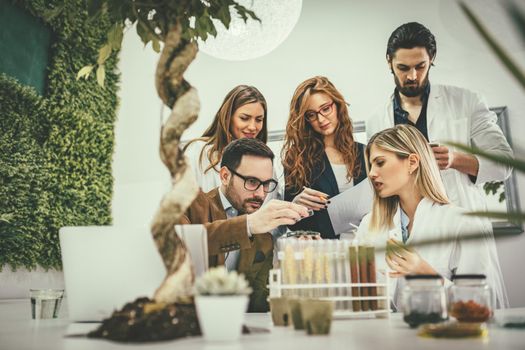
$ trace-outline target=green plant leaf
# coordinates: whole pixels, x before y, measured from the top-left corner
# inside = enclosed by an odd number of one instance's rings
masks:
[[[77,74],[76,80],[78,80],[83,77],[86,79],[88,78],[91,73],[94,67],[93,65],[87,65],[80,69]]]
[[[506,52],[490,34],[483,25],[466,4],[462,1],[460,1],[459,5],[469,20],[471,22],[478,32],[500,60],[515,78],[521,85],[525,90],[525,75],[520,68]]]
[[[227,30],[229,28],[231,21],[231,16],[230,12],[229,7],[221,6],[218,10],[216,16],[216,18],[220,20]]]
[[[98,57],[97,62],[98,65],[103,65],[104,63],[110,55],[112,50],[110,45],[108,44],[106,44],[100,48]]]
[[[202,16],[198,18],[195,24],[195,28],[197,31],[202,40],[206,40],[208,36],[208,34],[211,34],[216,33],[215,27],[208,14],[207,13]]]
[[[10,223],[15,217],[16,216],[12,213],[7,213],[5,214],[0,214],[0,222]]]
[[[261,22],[261,21],[256,15],[253,11],[247,9],[243,6],[239,4],[235,3],[233,5],[235,9],[244,22],[247,22],[248,18],[249,17],[253,19],[254,20]]]
[[[96,74],[97,82],[99,86],[104,87],[105,79],[105,69],[104,65],[99,65],[99,66],[97,69]]]
[[[525,13],[517,6],[515,1],[508,0],[505,3],[506,10],[508,15],[512,20],[512,22],[517,30],[521,37],[522,43],[525,43]]]
[[[143,21],[139,19],[137,22],[137,33],[141,39],[141,40],[145,46],[150,41],[152,36],[148,27]]]
[[[113,49],[118,50],[121,48],[121,45],[123,37],[123,26],[119,23],[115,23],[111,28],[109,32],[108,33],[108,43]]]
[[[499,164],[510,166],[516,170],[521,172],[525,172],[525,161],[520,160],[497,155],[481,150],[477,148],[464,145],[459,143],[451,142],[445,142],[445,144],[452,146],[464,151],[472,154],[477,155],[495,162]]]
[[[155,52],[160,53],[161,48],[160,45],[159,41],[155,38],[153,38],[152,43],[152,47]]]

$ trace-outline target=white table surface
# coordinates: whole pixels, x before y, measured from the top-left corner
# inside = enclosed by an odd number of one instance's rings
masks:
[[[318,350],[335,349],[375,349],[379,350],[392,349],[437,349],[442,350],[465,349],[525,349],[525,330],[505,329],[493,323],[489,327],[489,337],[481,339],[430,339],[417,336],[417,331],[409,328],[402,320],[400,314],[392,314],[390,319],[361,319],[335,320],[332,325],[331,335],[325,336],[309,336],[303,331],[296,331],[291,328],[273,327],[269,314],[247,314],[245,323],[250,326],[267,328],[270,332],[242,336],[240,341],[232,343],[207,343],[202,337],[186,338],[162,342],[141,344],[125,344],[96,339],[80,338],[68,338],[64,335],[80,332],[84,333],[97,327],[98,324],[72,323],[67,319],[67,311],[61,313],[66,316],[58,319],[42,320],[31,320],[29,299],[21,300],[0,300],[0,350],[25,349],[95,349],[99,350],[128,348],[139,349],[182,349],[186,350],[197,349],[215,350],[238,349],[284,350],[297,349],[305,350],[312,349]],[[525,308],[507,310],[505,314],[514,314],[525,315]]]

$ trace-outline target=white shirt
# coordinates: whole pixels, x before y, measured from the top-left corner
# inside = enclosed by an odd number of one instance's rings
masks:
[[[186,161],[191,167],[195,175],[198,184],[202,191],[206,193],[221,185],[219,174],[220,164],[220,158],[216,168],[209,169],[205,174],[205,170],[210,166],[210,162],[208,158],[207,153],[211,146],[206,144],[206,142],[198,139],[190,144],[185,151]],[[202,152],[202,160],[199,161],[203,147],[205,152]]]
[[[233,207],[227,198],[222,192],[221,188],[219,186],[219,194],[222,205],[228,219],[236,217],[238,215],[238,211]],[[225,264],[226,268],[230,271],[234,271],[237,269],[239,256],[239,250],[234,250],[226,253]]]
[[[349,182],[347,179],[347,168],[345,164],[340,164],[330,163],[331,166],[338,186],[339,192],[341,193],[350,188],[353,186],[353,177]]]
[[[223,209],[225,210],[226,215],[228,219],[232,218],[237,217],[239,213],[237,209],[235,209],[229,201],[227,197],[222,193],[221,187],[219,187],[219,195]],[[226,256],[225,265],[229,271],[235,270],[237,269],[239,254],[239,250],[235,250],[229,252]],[[252,237],[249,226],[248,217],[246,221],[247,223],[247,229],[248,237]]]

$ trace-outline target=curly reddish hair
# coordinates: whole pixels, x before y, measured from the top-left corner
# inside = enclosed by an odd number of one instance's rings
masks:
[[[285,174],[286,189],[291,191],[300,192],[303,186],[309,187],[316,179],[316,174],[322,174],[324,168],[314,174],[314,169],[320,164],[325,167],[321,161],[325,147],[323,136],[317,133],[306,120],[304,115],[307,110],[307,103],[310,96],[317,93],[323,93],[329,96],[334,102],[336,107],[338,122],[335,132],[335,148],[341,153],[347,168],[347,177],[348,181],[359,173],[359,162],[356,161],[357,153],[353,136],[353,128],[346,103],[342,95],[326,77],[316,76],[302,82],[296,89],[290,104],[290,110],[281,157]]]

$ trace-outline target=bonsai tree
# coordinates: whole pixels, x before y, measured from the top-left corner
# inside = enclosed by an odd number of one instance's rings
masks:
[[[231,19],[230,9],[245,21],[249,19],[259,20],[255,14],[233,0],[143,0],[139,1],[101,0],[86,0],[90,17],[107,16],[112,24],[107,36],[107,42],[101,46],[96,63],[85,66],[77,73],[77,79],[89,77],[94,70],[99,86],[104,87],[105,68],[104,64],[111,54],[120,49],[124,31],[134,25],[138,35],[145,45],[151,42],[153,50],[160,53],[155,80],[157,92],[164,104],[171,108],[171,114],[160,130],[160,157],[170,172],[172,180],[172,189],[162,199],[151,228],[154,239],[167,270],[167,276],[154,294],[154,301],[164,303],[171,303],[183,300],[192,294],[194,275],[189,255],[184,244],[174,230],[174,226],[196,196],[199,190],[191,170],[187,165],[179,147],[181,135],[198,117],[200,105],[196,90],[184,79],[183,74],[196,56],[198,49],[196,38],[206,40],[209,35],[216,36],[217,32],[213,19],[219,20],[228,29]]]
[[[159,208],[154,217],[151,229],[154,240],[167,270],[167,275],[155,292],[152,301],[148,298],[139,298],[116,311],[96,330],[90,333],[88,337],[101,337],[121,341],[146,341],[168,339],[200,334],[195,308],[190,298],[193,294],[194,272],[189,254],[184,244],[174,230],[174,226],[196,196],[199,190],[192,172],[179,148],[181,135],[198,117],[200,105],[196,90],[184,78],[184,73],[195,57],[198,51],[196,39],[206,40],[209,35],[217,36],[214,20],[219,21],[228,29],[233,15],[240,16],[245,22],[250,19],[260,21],[254,13],[233,0],[84,0],[89,19],[94,21],[102,19],[110,24],[106,39],[98,51],[98,56],[77,72],[77,80],[95,77],[102,90],[105,82],[105,62],[120,50],[124,31],[134,27],[144,45],[151,43],[151,47],[160,54],[155,75],[155,83],[159,97],[172,111],[160,131],[160,157],[170,173],[173,187],[161,200]],[[51,4],[44,17],[48,19],[58,16],[68,16],[66,1]],[[10,219],[6,216],[1,216],[0,221]]]

